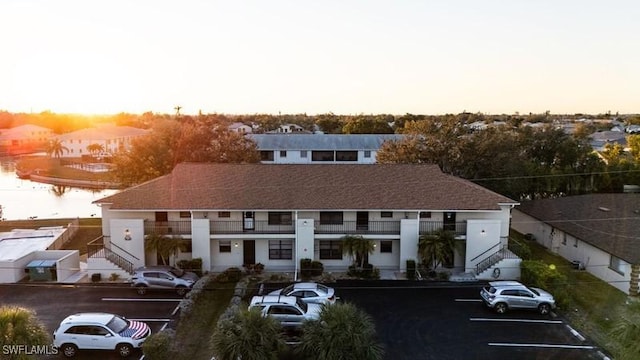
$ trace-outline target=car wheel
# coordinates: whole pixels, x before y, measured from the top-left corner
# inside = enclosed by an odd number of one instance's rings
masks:
[[[125,358],[131,355],[131,354],[133,350],[132,346],[129,344],[119,344],[116,349],[117,353],[122,357]]]
[[[143,295],[146,294],[147,290],[146,286],[142,285],[136,287],[136,290],[139,295]]]
[[[507,304],[500,302],[502,303],[497,303],[494,307],[495,311],[500,314],[505,314],[508,308]]]
[[[70,358],[74,357],[77,353],[77,347],[73,344],[63,344],[60,348],[61,351],[64,356]]]
[[[184,296],[186,294],[187,290],[187,288],[182,286],[180,286],[176,288],[176,293],[180,296]]]
[[[550,313],[551,309],[550,305],[545,303],[538,305],[538,310],[541,315],[546,315]]]

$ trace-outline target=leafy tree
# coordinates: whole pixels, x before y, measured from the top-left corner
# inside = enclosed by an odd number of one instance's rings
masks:
[[[49,156],[57,158],[59,158],[62,156],[64,152],[68,152],[69,150],[68,148],[63,145],[60,139],[54,138],[49,141],[46,148],[46,153],[50,155]]]
[[[423,138],[419,136],[409,136],[400,140],[388,140],[383,143],[376,155],[376,159],[377,163],[386,164],[399,163],[397,164],[420,163],[436,163],[429,157],[428,157],[426,149],[427,145]]]
[[[340,118],[332,113],[324,114],[317,115],[316,120],[316,124],[324,133],[329,134],[342,134],[342,122]]]
[[[640,135],[631,135],[627,137],[627,143],[629,147],[631,156],[633,160],[637,163],[636,164],[640,165]]]
[[[274,360],[278,359],[279,351],[285,346],[281,336],[282,328],[275,318],[263,316],[260,309],[254,308],[250,310],[243,309],[235,311],[230,317],[220,320],[210,340],[211,347],[216,360]]]
[[[145,244],[144,242],[145,251],[156,251],[161,258],[164,265],[168,265],[171,257],[177,255],[179,251],[184,251],[186,248],[185,240],[178,236],[170,236],[162,235],[154,232],[145,236]]]
[[[343,127],[342,132],[346,134],[390,134],[395,133],[385,118],[380,118],[378,117],[374,118],[360,115],[350,119],[345,123]]]
[[[418,246],[418,254],[423,264],[432,269],[437,268],[443,264],[452,263],[453,261],[453,254],[455,243],[454,233],[443,229],[441,229],[429,234],[424,234],[420,236]]]
[[[49,333],[36,317],[35,312],[29,309],[13,306],[2,306],[0,309],[0,349],[3,349],[5,345],[24,345],[28,346],[43,345],[49,345],[51,342]],[[31,355],[23,354],[8,354],[8,360],[17,360],[30,359]]]
[[[619,339],[619,343],[624,344],[623,348],[617,349],[616,359],[627,360],[636,359],[640,353],[640,342],[637,340],[640,339],[640,302],[634,301],[622,309],[619,319],[614,322],[609,334],[610,337]]]
[[[361,235],[346,235],[341,238],[342,242],[342,248],[344,253],[353,258],[354,264],[359,264],[360,269],[364,267],[366,257],[374,252],[374,241],[364,239]]]
[[[383,348],[376,338],[375,326],[370,316],[351,303],[343,302],[324,307],[318,320],[306,321],[302,327],[302,351],[309,358],[317,360],[377,360],[383,358],[384,352]]]
[[[96,155],[104,152],[105,150],[104,146],[102,144],[94,143],[87,146],[87,152],[88,150],[90,154],[95,156]]]

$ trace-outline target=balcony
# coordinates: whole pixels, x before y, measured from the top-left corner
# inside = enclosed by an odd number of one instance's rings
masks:
[[[453,231],[457,235],[466,235],[466,222],[457,222],[454,224],[446,224],[441,221],[420,221],[419,226],[419,234],[428,234],[443,229],[449,231]]]
[[[186,220],[182,221],[144,221],[144,234],[151,234],[153,233],[163,235],[190,235],[192,231],[191,226],[191,220]]]
[[[240,234],[244,233],[267,234],[295,234],[295,228],[293,224],[275,225],[271,224],[267,221],[258,221],[254,220],[250,221],[226,221],[210,220],[210,234]]]
[[[340,224],[315,224],[315,234],[389,234],[393,235],[400,234],[400,221],[370,221],[366,222],[350,221],[344,221]]]

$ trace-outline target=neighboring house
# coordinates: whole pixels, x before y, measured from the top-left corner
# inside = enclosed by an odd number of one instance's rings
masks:
[[[240,122],[235,122],[228,126],[228,130],[231,131],[243,134],[253,133],[253,129],[252,127]]]
[[[609,144],[613,145],[618,144],[624,148],[625,148],[627,144],[626,139],[626,135],[624,132],[614,131],[601,131],[592,134],[589,136],[590,140],[590,144],[592,148],[596,151],[600,152],[604,150],[606,145]]]
[[[48,141],[55,135],[51,129],[35,125],[27,124],[7,129],[0,129],[0,154],[14,155],[31,153],[44,150]]]
[[[289,134],[293,133],[302,134],[310,134],[311,132],[306,130],[302,127],[296,124],[282,124],[275,130],[267,132],[268,133],[282,133]]]
[[[286,134],[252,134],[248,137],[256,142],[258,150],[260,151],[262,163],[277,164],[310,163],[347,163],[370,164],[375,163],[377,153],[385,141],[395,141],[403,139],[405,135],[385,134],[298,134],[294,135]]]
[[[131,141],[136,138],[147,134],[149,130],[126,126],[119,126],[107,124],[76,131],[56,136],[56,137],[67,150],[60,155],[63,157],[81,157],[84,155],[91,155],[87,148],[89,145],[96,144],[102,145],[104,152],[99,156],[110,156],[119,151],[129,149],[131,145]]]
[[[369,263],[381,269],[406,270],[406,260],[417,259],[418,236],[443,228],[455,232],[458,244],[453,266],[459,271],[472,272],[480,278],[488,276],[506,253],[511,209],[518,203],[470,182],[442,173],[436,165],[399,164],[391,165],[288,165],[181,163],[169,174],[93,202],[102,207],[103,242],[89,249],[88,271],[110,273],[109,267],[118,262],[128,268],[157,263],[156,251],[145,251],[144,240],[146,235],[157,233],[179,236],[188,241],[188,249],[171,260],[201,258],[206,271],[220,272],[229,267],[240,267],[246,264],[263,263],[266,271],[297,272],[300,260],[306,258],[322,261],[325,270],[346,271],[352,260],[342,253],[342,237],[346,235],[360,235],[375,242],[375,250],[368,258]],[[519,278],[519,266],[503,266],[502,278]]]
[[[513,210],[512,228],[524,234],[532,234],[539,243],[570,261],[574,261],[599,278],[628,294],[637,295],[640,270],[640,194],[628,193],[618,193],[614,194],[593,194],[523,202]]]

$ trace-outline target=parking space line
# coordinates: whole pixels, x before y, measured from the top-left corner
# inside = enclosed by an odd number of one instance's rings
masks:
[[[513,322],[536,323],[559,324],[560,324],[564,323],[563,322],[559,320],[546,320],[524,319],[520,319],[498,318],[471,318],[468,320],[472,321],[476,321],[497,322]]]
[[[129,320],[144,322],[169,322],[172,320],[170,319],[158,319],[140,318],[126,318]]]
[[[458,302],[482,302],[482,300],[480,299],[456,299],[453,301]]]
[[[586,338],[582,336],[579,332],[574,329],[569,325],[566,325],[566,326],[571,333],[577,338],[582,341],[585,341],[586,339]]]
[[[128,301],[135,302],[179,302],[183,299],[160,298],[103,298],[100,300],[105,301],[120,301],[124,302]]]
[[[171,316],[175,316],[178,311],[179,311],[180,307],[179,303],[174,309],[171,314]]]
[[[595,349],[595,347],[586,345],[575,345],[553,344],[537,344],[515,343],[488,343],[489,346],[517,347],[525,347],[548,348],[554,348],[577,349],[581,349],[590,350]]]

